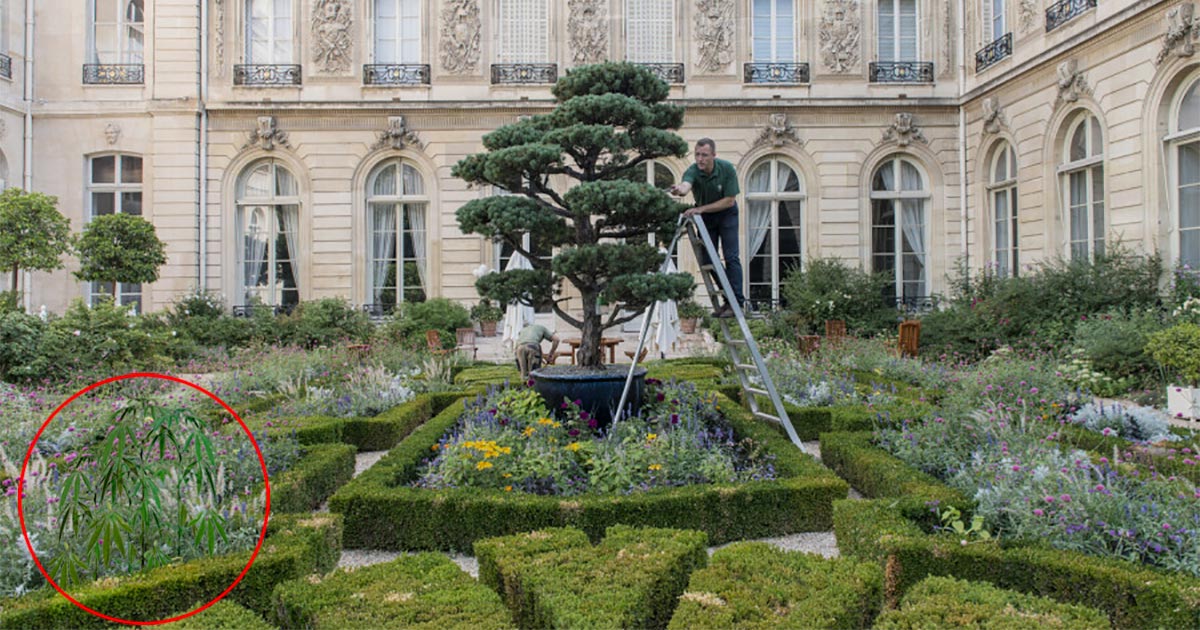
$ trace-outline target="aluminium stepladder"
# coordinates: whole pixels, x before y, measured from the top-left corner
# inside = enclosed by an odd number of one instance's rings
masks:
[[[664,270],[682,235],[687,234],[698,262],[704,261],[706,251],[708,263],[700,266],[701,275],[714,308],[721,306],[716,284],[733,310],[737,328],[730,328],[728,318],[716,318],[721,330],[722,338],[729,350],[735,371],[754,417],[781,425],[792,442],[803,451],[807,452],[788,417],[756,343],[750,332],[742,307],[735,298],[721,260],[700,215],[681,219],[681,225],[671,242],[662,269]],[[644,311],[638,345],[634,353],[614,421],[620,418],[631,388],[635,369],[649,333],[649,326],[655,306],[653,301]],[[774,415],[765,411],[759,405],[759,395],[769,398],[774,409]]]

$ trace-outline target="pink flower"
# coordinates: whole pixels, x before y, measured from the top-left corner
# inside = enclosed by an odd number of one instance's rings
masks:
[[[1044,515],[1044,511],[1041,509],[1034,509],[1033,512],[1034,515],[1039,516],[1039,517]]]
[[[1048,495],[1044,497],[1044,501],[1048,503],[1052,503],[1057,499],[1053,496]]]
[[[1013,465],[1012,467],[1012,471],[1017,472],[1019,472],[1021,469],[1022,468],[1018,465]]]

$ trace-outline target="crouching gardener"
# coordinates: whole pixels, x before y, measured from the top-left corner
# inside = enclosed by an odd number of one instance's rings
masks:
[[[516,361],[522,380],[527,380],[531,371],[541,368],[543,361],[543,354],[541,348],[541,343],[544,339],[552,342],[549,356],[554,356],[560,342],[559,336],[540,324],[532,324],[523,328],[518,334],[516,341]]]

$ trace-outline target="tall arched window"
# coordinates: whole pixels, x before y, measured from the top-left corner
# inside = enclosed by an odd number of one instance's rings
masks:
[[[428,200],[421,175],[412,163],[398,158],[383,163],[372,172],[367,181],[367,202],[369,234],[369,266],[367,282],[371,303],[386,312],[392,309],[400,302],[423,302],[427,296],[427,260],[426,215]]]
[[[88,161],[88,219],[109,214],[121,214],[142,215],[143,160],[140,156],[111,154],[91,157]],[[140,312],[142,300],[142,289],[140,283],[90,282],[88,292],[89,304],[102,297],[110,297],[118,304],[124,305],[135,304]]]
[[[1179,264],[1187,265],[1193,269],[1200,269],[1200,80],[1196,80],[1189,85],[1172,112],[1170,132],[1167,138],[1169,153],[1174,159],[1174,178],[1176,211],[1174,216],[1175,244]]]
[[[239,248],[237,265],[239,298],[245,306],[259,300],[265,304],[289,309],[299,303],[299,220],[300,202],[298,185],[294,175],[280,163],[269,159],[252,164],[239,177],[236,190],[237,198],[236,224]]]
[[[872,178],[871,198],[872,212],[872,271],[888,273],[892,279],[884,295],[908,306],[919,306],[928,296],[927,276],[928,272],[927,260],[928,242],[926,234],[927,213],[930,195],[925,178],[916,164],[906,157],[897,155],[886,160],[877,169]]]
[[[991,207],[993,258],[998,275],[1002,277],[1018,275],[1019,258],[1018,239],[1017,168],[1015,153],[1009,143],[1003,142],[993,153],[989,168],[989,183],[988,188]]]
[[[1098,119],[1090,113],[1083,113],[1075,118],[1069,127],[1061,153],[1058,171],[1061,177],[1062,195],[1065,204],[1064,217],[1069,227],[1069,250],[1071,259],[1088,259],[1104,253],[1105,235],[1103,140],[1101,127]]]
[[[748,237],[748,299],[755,302],[780,303],[780,283],[788,273],[801,267],[803,251],[802,225],[805,196],[803,182],[795,169],[777,157],[771,157],[763,160],[751,168],[746,188]]]

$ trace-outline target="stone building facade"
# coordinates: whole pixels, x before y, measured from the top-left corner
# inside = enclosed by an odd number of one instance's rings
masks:
[[[168,245],[168,264],[153,285],[98,287],[79,282],[67,270],[24,275],[26,305],[60,311],[73,299],[112,290],[123,300],[157,311],[194,288],[220,293],[234,307],[255,297],[272,306],[337,295],[380,312],[405,299],[439,296],[474,303],[474,272],[506,264],[500,246],[459,232],[454,211],[467,200],[496,192],[469,188],[449,174],[458,159],[482,149],[481,136],[503,124],[553,108],[549,83],[575,65],[603,60],[644,62],[672,84],[671,97],[688,108],[681,134],[690,143],[709,136],[741,175],[742,248],[751,298],[777,300],[780,278],[807,257],[832,257],[893,273],[895,299],[917,307],[944,290],[958,262],[1014,273],[1048,256],[1090,256],[1117,241],[1200,265],[1200,71],[1192,2],[1143,0],[380,0],[0,0],[0,179],[56,196],[75,229],[105,212],[138,212],[153,222]],[[676,180],[690,162],[684,158],[651,165],[646,175],[660,185]],[[696,268],[686,251],[680,266]]]

